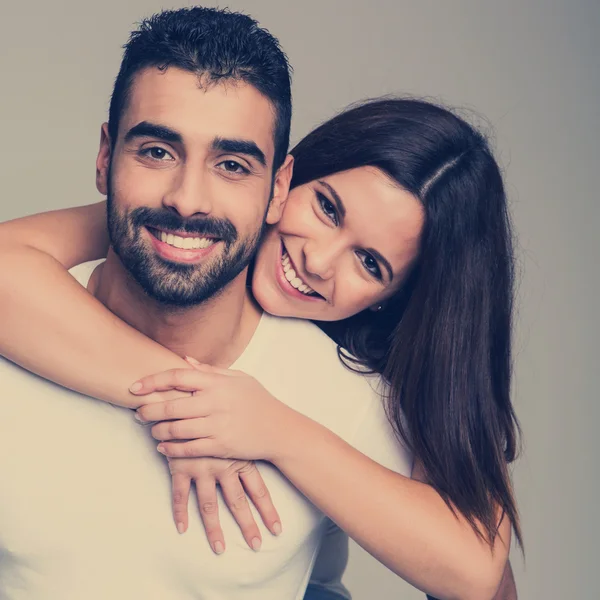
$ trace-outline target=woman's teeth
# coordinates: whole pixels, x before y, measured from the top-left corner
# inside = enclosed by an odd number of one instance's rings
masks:
[[[185,238],[171,234],[167,234],[166,232],[160,231],[158,236],[161,241],[176,248],[183,249],[204,249],[209,247],[215,243],[215,239],[200,237],[185,237]]]
[[[282,265],[285,277],[292,287],[293,287],[305,295],[317,295],[317,293],[300,279],[293,268],[288,254],[284,250],[282,257]]]

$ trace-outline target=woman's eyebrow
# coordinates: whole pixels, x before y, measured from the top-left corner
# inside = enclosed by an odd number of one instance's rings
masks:
[[[317,182],[327,189],[330,193],[332,197],[340,215],[343,218],[346,214],[346,210],[341,198],[334,188],[330,184],[323,180],[319,180]]]

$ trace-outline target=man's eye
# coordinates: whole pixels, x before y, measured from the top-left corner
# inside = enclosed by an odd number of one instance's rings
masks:
[[[244,167],[236,161],[232,160],[227,160],[222,162],[218,166],[229,173],[238,174],[248,174],[249,170]]]
[[[174,160],[171,154],[163,148],[159,147],[151,147],[143,150],[142,154],[157,161]]]

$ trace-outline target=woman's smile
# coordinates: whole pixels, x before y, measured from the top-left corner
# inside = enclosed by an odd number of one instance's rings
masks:
[[[325,300],[325,298],[308,285],[302,277],[299,269],[290,257],[282,239],[280,253],[276,255],[275,275],[278,283],[282,291],[287,295],[295,299],[307,302],[317,302]]]

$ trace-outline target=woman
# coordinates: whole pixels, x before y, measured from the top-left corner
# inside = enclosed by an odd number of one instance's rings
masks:
[[[189,442],[199,453],[249,459],[269,459],[319,508],[389,568],[418,587],[437,597],[492,597],[506,564],[512,526],[520,542],[519,523],[507,466],[516,456],[516,422],[509,397],[512,284],[512,257],[510,227],[501,175],[483,136],[450,112],[423,101],[383,99],[350,108],[310,133],[292,151],[295,160],[292,187],[281,222],[268,233],[255,262],[252,291],[265,311],[278,315],[312,319],[339,344],[341,358],[353,366],[379,374],[386,385],[386,410],[399,436],[416,457],[412,480],[382,468],[305,418],[286,410],[252,379],[237,373],[203,367],[177,374],[180,389],[194,391],[209,378],[211,390],[198,395],[198,404],[212,396],[253,398],[251,403],[225,402],[229,420],[244,430],[236,441],[220,430],[209,433],[218,441],[207,453],[200,440]],[[0,349],[7,357],[44,376],[85,393],[125,406],[138,407],[141,420],[165,419],[160,391],[175,387],[170,373],[143,380],[131,391],[155,394],[132,401],[122,382],[134,383],[140,373],[181,366],[179,359],[114,319],[68,277],[63,268],[105,255],[107,244],[101,206],[29,218],[2,225],[3,269],[0,273],[0,300],[4,307]],[[295,454],[302,459],[286,463],[283,442],[257,421],[247,428],[251,414],[276,414],[316,443]],[[186,494],[193,474],[188,462],[171,462],[178,492]],[[52,355],[23,334],[30,330],[51,337]],[[80,332],[91,325],[108,334],[90,346]],[[350,277],[359,293],[334,295],[332,290]],[[156,439],[170,439],[168,421],[153,428]],[[322,469],[322,451],[339,467],[334,474]],[[176,457],[183,444],[160,443],[164,453]],[[368,493],[349,496],[338,491],[353,488],[356,479]],[[114,338],[119,335],[128,356],[116,358]],[[372,250],[382,244],[394,255],[389,260]],[[78,313],[65,318],[64,306],[77,304]],[[371,227],[380,214],[396,216]],[[369,509],[373,496],[378,498],[377,515]],[[186,429],[186,440],[206,434],[191,435],[193,423]],[[104,382],[108,359],[113,379]],[[400,215],[389,211],[395,201]]]

